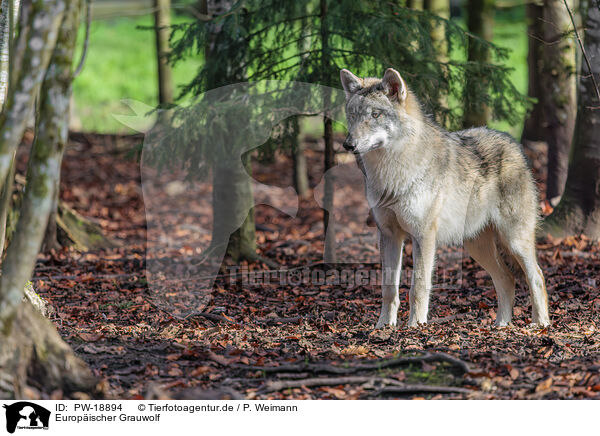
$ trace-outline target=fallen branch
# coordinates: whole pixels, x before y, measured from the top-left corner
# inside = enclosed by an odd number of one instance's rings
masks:
[[[377,382],[390,384],[395,383],[401,383],[396,380],[385,378],[380,378],[369,376],[350,376],[346,377],[336,377],[332,378],[328,377],[313,378],[297,380],[288,380],[268,382],[262,388],[257,391],[257,395],[281,391],[290,388],[322,386],[334,386],[348,384],[358,384],[373,383]]]
[[[386,394],[402,394],[425,393],[459,393],[468,394],[474,391],[466,388],[447,386],[428,385],[418,384],[413,385],[395,386],[386,386],[371,394],[368,396],[378,396]]]
[[[257,319],[258,323],[270,325],[277,324],[286,324],[291,323],[291,324],[300,322],[302,320],[307,320],[315,318],[311,315],[304,315],[306,316],[284,317],[277,317],[271,318]]]
[[[368,371],[426,362],[446,362],[458,368],[464,373],[468,373],[471,371],[469,365],[465,362],[459,359],[444,353],[426,353],[420,356],[405,356],[387,360],[383,360],[372,363],[359,364],[347,367],[341,367],[328,364],[310,363],[304,363],[271,367],[259,366],[235,365],[239,368],[254,371],[262,371],[268,374],[287,372],[301,372],[324,373],[343,375],[352,374],[363,371]]]
[[[332,378],[326,377],[302,379],[300,380],[289,380],[269,382],[262,388],[257,391],[258,395],[281,391],[287,389],[305,387],[346,385],[351,384],[379,384],[388,385],[374,392],[371,396],[382,394],[390,394],[394,393],[398,394],[417,393],[471,393],[472,391],[465,388],[446,386],[440,386],[416,384],[405,384],[394,379],[368,376],[350,376],[346,377],[336,377]]]
[[[195,317],[201,317],[210,320],[214,322],[224,322],[233,324],[240,325],[240,323],[220,315],[210,313],[206,312],[193,312],[185,317],[184,319]],[[178,318],[169,313],[172,317],[177,319]]]
[[[240,325],[242,324],[227,318],[223,316],[211,313],[198,311],[190,313],[184,317],[174,315],[174,314],[162,307],[158,305],[151,299],[146,301],[151,304],[156,309],[163,312],[171,317],[171,318],[179,320],[184,321],[190,318],[199,317],[207,319],[216,323],[223,322],[230,323],[236,325]]]

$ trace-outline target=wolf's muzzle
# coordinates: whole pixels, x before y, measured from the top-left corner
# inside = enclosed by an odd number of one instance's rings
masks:
[[[352,145],[352,138],[349,134],[345,140],[343,144],[344,149],[348,150],[349,151],[354,151],[356,146]]]

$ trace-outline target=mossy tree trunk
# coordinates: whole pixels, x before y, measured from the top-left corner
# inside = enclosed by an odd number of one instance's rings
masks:
[[[0,397],[21,397],[25,387],[33,385],[48,391],[60,389],[66,394],[76,391],[90,391],[94,389],[95,379],[87,367],[61,338],[54,326],[23,299],[24,289],[33,271],[36,258],[41,246],[52,204],[68,130],[69,105],[72,79],[72,60],[79,20],[80,0],[53,0],[26,4],[30,9],[24,15],[29,21],[21,29],[18,40],[26,44],[27,49],[21,61],[23,66],[31,66],[36,75],[43,79],[39,96],[39,113],[36,119],[36,133],[29,160],[26,189],[16,230],[2,265],[2,275],[0,282]],[[16,125],[7,121],[15,118],[11,111],[24,111],[21,101],[33,101],[37,87],[28,85],[33,71],[22,67],[16,87],[10,86],[7,109],[3,113],[0,137],[6,139],[20,137],[24,131],[13,131]],[[34,38],[42,38],[39,45]]]
[[[530,48],[534,52],[529,55],[530,59],[530,89],[538,101],[531,115],[532,119],[525,124],[523,138],[547,142],[548,148],[548,168],[546,196],[552,204],[556,205],[562,194],[567,176],[569,154],[576,117],[576,59],[575,40],[569,33],[573,28],[563,0],[544,0],[540,17],[537,18],[539,24],[532,23],[529,28],[540,33],[530,35]],[[569,7],[573,8],[574,0],[568,0]],[[531,9],[537,8],[532,4]]]
[[[494,9],[495,0],[467,0],[467,23],[468,31],[477,36],[487,41],[491,41],[493,33]],[[480,94],[479,89],[487,87],[486,79],[482,76],[477,77],[476,73],[465,87],[465,100],[464,127],[481,126],[485,125],[489,122],[490,116],[490,108],[483,102],[474,97]],[[468,60],[472,62],[490,62],[490,50],[470,37],[468,49]]]
[[[583,233],[592,238],[600,239],[600,102],[594,81],[600,83],[600,15],[600,9],[590,3],[585,28],[585,47],[591,66],[591,72],[586,62],[582,62],[577,116],[572,153],[564,193],[554,212],[545,220],[543,229],[555,236],[562,236]]]

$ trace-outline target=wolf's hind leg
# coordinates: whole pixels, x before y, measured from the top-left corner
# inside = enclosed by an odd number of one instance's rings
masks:
[[[544,277],[540,268],[537,262],[533,231],[531,237],[522,237],[518,234],[512,234],[506,241],[508,248],[521,267],[526,277],[530,291],[532,307],[532,324],[539,326],[546,326],[550,325],[548,310],[548,300]]]
[[[495,324],[498,326],[506,326],[511,322],[513,313],[515,289],[515,280],[513,275],[500,256],[498,252],[494,233],[491,229],[487,229],[475,239],[464,242],[465,247],[473,259],[477,261],[491,276],[497,294],[498,302],[498,310]]]
[[[398,289],[400,280],[402,263],[402,256],[405,234],[402,232],[394,232],[386,233],[379,231],[379,240],[382,263],[382,304],[381,313],[375,328],[381,328],[387,325],[395,326],[397,323],[397,314],[399,306],[399,300]]]

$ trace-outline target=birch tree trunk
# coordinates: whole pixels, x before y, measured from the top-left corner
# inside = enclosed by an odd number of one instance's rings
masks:
[[[0,397],[21,397],[24,388],[33,380],[38,381],[43,380],[43,386],[50,392],[60,388],[66,395],[74,391],[89,391],[94,389],[95,379],[87,367],[61,338],[54,326],[27,301],[23,299],[23,290],[33,271],[37,254],[41,245],[52,203],[64,148],[67,140],[69,108],[71,90],[73,53],[79,21],[80,0],[65,0],[49,2],[36,2],[34,7],[28,13],[29,23],[35,22],[36,26],[28,30],[27,47],[43,46],[45,50],[25,54],[22,64],[36,68],[41,63],[47,65],[46,50],[52,54],[50,66],[39,71],[44,79],[40,91],[39,115],[36,121],[36,135],[29,160],[26,189],[15,234],[8,248],[0,282]],[[24,98],[24,89],[29,89],[32,95],[36,88],[27,88],[21,79],[21,85],[9,93],[8,106],[9,110],[5,111],[1,133],[10,132],[11,126],[4,121],[13,119],[10,110],[24,109],[18,105],[10,105],[11,99]],[[37,57],[37,63],[27,55]]]
[[[564,193],[557,207],[544,223],[544,230],[555,236],[563,236],[583,233],[594,239],[600,239],[600,104],[593,78],[600,84],[600,23],[600,9],[594,3],[590,3],[585,28],[584,46],[591,65],[591,72],[585,61],[582,63],[579,87],[579,96],[577,117],[573,145],[573,149]]]

